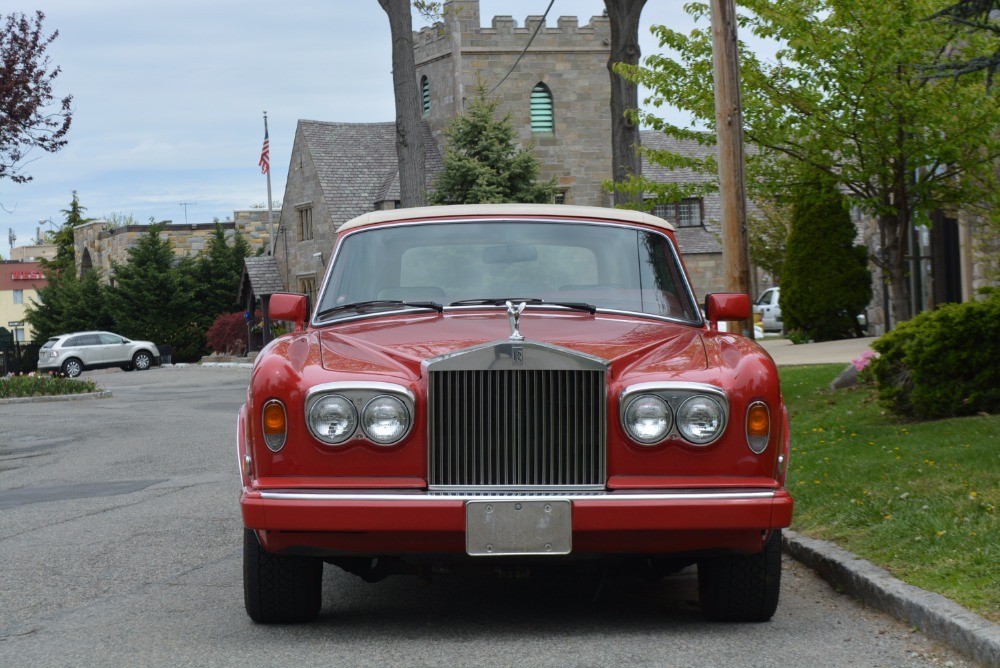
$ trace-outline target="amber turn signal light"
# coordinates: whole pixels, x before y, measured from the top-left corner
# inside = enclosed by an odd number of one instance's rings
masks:
[[[287,418],[285,409],[282,403],[276,400],[270,400],[264,405],[262,415],[262,424],[265,443],[270,450],[277,452],[284,446],[287,433]]]
[[[751,404],[747,409],[746,432],[748,445],[753,452],[757,454],[761,453],[766,449],[770,433],[770,417],[767,405],[759,401]]]

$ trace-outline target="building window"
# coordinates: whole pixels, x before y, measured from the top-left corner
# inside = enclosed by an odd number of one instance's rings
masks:
[[[297,224],[300,242],[313,239],[313,232],[312,207],[304,207],[296,209],[297,219]]]
[[[299,288],[299,292],[308,296],[310,300],[310,303],[315,303],[316,293],[316,280],[314,276],[301,276],[298,278]]]
[[[552,94],[549,88],[543,83],[539,82],[532,91],[531,96],[530,107],[531,127],[532,133],[554,133],[554,115]]]
[[[13,304],[18,305],[23,304],[23,289],[14,289],[13,292]]]
[[[685,198],[680,203],[658,204],[652,210],[653,215],[663,218],[680,228],[687,227],[700,227],[703,223],[703,202],[701,198]]]
[[[566,198],[567,190],[560,190],[555,193],[553,203],[562,205],[566,203]]]
[[[13,338],[14,342],[21,343],[25,343],[25,331],[23,327],[13,327],[12,330]]]
[[[421,81],[422,111],[425,116],[429,114],[431,105],[430,98],[429,84],[427,76],[422,76]]]

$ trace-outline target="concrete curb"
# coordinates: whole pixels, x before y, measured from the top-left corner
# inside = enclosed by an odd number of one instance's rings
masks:
[[[925,591],[896,579],[887,571],[829,542],[806,537],[789,530],[783,530],[783,545],[786,553],[817,572],[833,586],[875,608],[919,629],[930,638],[943,642],[985,666],[1000,667],[1000,626],[972,612],[941,595]]]
[[[68,401],[111,398],[113,395],[111,391],[104,390],[99,392],[82,393],[62,395],[51,395],[31,397],[23,397],[0,399],[0,405],[27,403],[38,403],[45,402]]]

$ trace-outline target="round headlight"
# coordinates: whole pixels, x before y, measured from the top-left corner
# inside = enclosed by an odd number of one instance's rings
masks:
[[[350,401],[341,395],[332,394],[320,397],[311,405],[308,415],[309,428],[318,439],[328,444],[339,444],[344,442],[352,436],[357,428],[358,418],[356,409]]]
[[[369,439],[378,444],[387,445],[399,441],[407,432],[410,422],[410,416],[403,402],[398,398],[387,395],[381,395],[373,398],[365,406],[362,412],[362,428]]]
[[[725,414],[720,403],[711,397],[703,395],[696,395],[685,400],[678,409],[677,420],[678,430],[685,439],[694,444],[703,445],[714,441],[721,433],[725,426]]]
[[[662,441],[671,430],[673,418],[669,405],[665,400],[656,395],[644,394],[633,399],[628,405],[624,413],[624,425],[630,437],[642,444],[653,444]]]

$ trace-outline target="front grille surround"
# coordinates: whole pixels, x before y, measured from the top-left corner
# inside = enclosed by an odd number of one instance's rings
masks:
[[[428,398],[429,488],[433,490],[516,492],[572,492],[604,490],[606,482],[607,398],[606,386],[607,364],[602,360],[545,344],[502,341],[433,360],[427,364]]]

